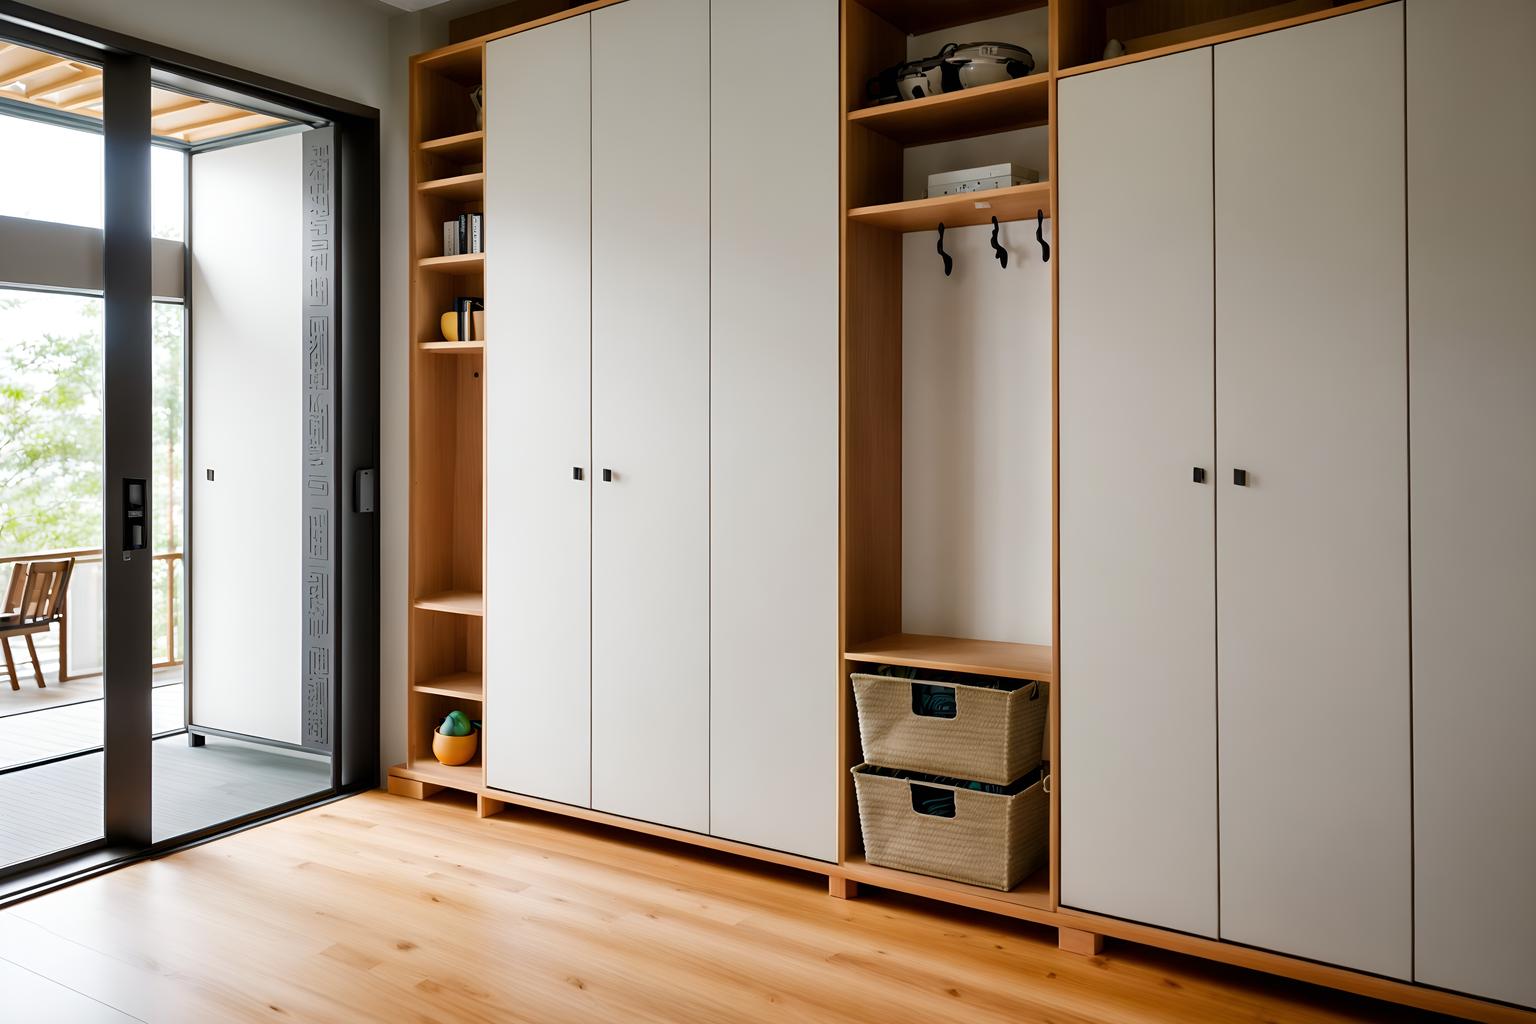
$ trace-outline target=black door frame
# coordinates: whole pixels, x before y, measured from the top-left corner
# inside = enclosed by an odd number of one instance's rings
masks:
[[[359,508],[358,475],[378,466],[379,146],[378,112],[374,108],[63,17],[11,0],[0,0],[0,35],[101,65],[104,77],[104,236],[106,376],[142,382],[105,404],[103,560],[105,617],[104,662],[104,839],[0,871],[0,906],[84,875],[164,853],[378,784],[378,534],[376,516]],[[330,479],[334,480],[335,554],[329,608],[332,660],[328,683],[332,790],[155,845],[150,834],[152,802],[151,635],[147,594],[151,585],[149,552],[123,551],[124,480],[150,478],[149,390],[151,305],[149,199],[150,134],[149,95],[152,83],[270,110],[280,116],[334,126],[335,222],[332,271],[336,291]]]

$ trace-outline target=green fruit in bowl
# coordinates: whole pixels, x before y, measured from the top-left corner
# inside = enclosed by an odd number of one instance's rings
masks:
[[[443,736],[464,736],[471,735],[474,731],[474,726],[470,719],[460,710],[454,710],[445,717],[438,730]]]

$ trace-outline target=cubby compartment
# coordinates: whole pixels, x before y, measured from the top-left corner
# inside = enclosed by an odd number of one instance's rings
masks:
[[[474,46],[438,53],[418,61],[413,82],[416,142],[450,138],[482,130],[483,126],[476,109],[474,95],[483,84],[482,47]]]
[[[414,232],[415,254],[418,261],[436,259],[446,255],[444,245],[444,222],[457,220],[460,214],[483,213],[483,175],[476,173],[431,181],[417,186],[417,198],[414,215],[417,221]]]
[[[907,231],[971,224],[1023,219],[1049,210],[1049,11],[1043,4],[963,4],[965,21],[916,19],[919,7],[850,1],[845,6],[845,64],[847,192],[852,218],[884,229]],[[899,62],[937,54],[947,43],[1008,42],[1028,48],[1036,65],[1028,76],[970,88],[954,88],[928,97],[872,104],[869,81]],[[1009,163],[1024,183],[984,192],[927,196],[928,175]],[[922,34],[908,34],[909,24],[924,27]]]
[[[1329,12],[1346,5],[1336,0],[1078,0],[1061,5],[1059,28],[1060,69],[1068,69],[1107,60],[1146,54],[1168,47],[1177,47],[1229,33],[1248,32],[1267,25]]]
[[[413,596],[417,608],[436,608],[470,615],[481,614],[483,527],[483,357],[478,353],[451,360],[420,352],[415,358],[413,407],[414,427],[411,492],[412,496]]]
[[[474,791],[480,789],[483,779],[483,729],[477,730],[476,749],[472,759],[463,765],[447,765],[438,761],[433,751],[434,732],[451,711],[460,710],[473,721],[482,722],[483,712],[481,703],[450,695],[418,692],[413,694],[410,722],[410,768],[423,775],[441,776],[440,783]]]
[[[482,657],[483,617],[419,608],[413,612],[411,629],[413,643],[412,688],[416,692],[451,697],[468,701],[483,701]]]

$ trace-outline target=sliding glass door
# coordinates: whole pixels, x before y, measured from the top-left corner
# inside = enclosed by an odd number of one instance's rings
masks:
[[[377,292],[341,277],[340,136],[321,113],[277,101],[270,92],[233,92],[227,77],[202,81],[117,47],[83,50],[27,27],[8,26],[0,5],[0,276],[0,644],[0,899],[21,880],[73,856],[131,856],[373,780],[372,736],[353,741],[347,765],[337,757],[344,662],[350,657],[340,643],[344,596],[360,577],[371,592],[376,542],[370,507],[353,491],[362,466],[371,470],[377,408],[369,395],[344,422],[339,398],[345,377],[339,314],[345,292],[370,301]],[[376,130],[357,122],[359,163],[376,169]],[[354,636],[367,642],[377,624],[354,616]],[[358,706],[376,731],[375,703],[363,698]],[[376,266],[376,237],[360,233]],[[358,358],[366,382],[374,355]],[[372,311],[357,315],[366,336]]]

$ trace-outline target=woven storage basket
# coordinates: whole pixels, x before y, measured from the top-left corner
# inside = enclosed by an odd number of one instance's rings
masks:
[[[918,778],[910,779],[871,774],[869,764],[853,768],[866,858],[871,864],[934,876],[1005,891],[1010,890],[1047,862],[1048,800],[1044,778],[1013,795],[991,794]],[[914,796],[921,796],[924,789],[952,791],[955,816],[945,817],[918,812]]]
[[[864,761],[882,766],[1005,785],[1040,766],[1049,700],[1045,683],[1027,682],[1012,691],[955,683],[858,673],[852,675]],[[953,688],[956,714],[953,718],[925,716],[914,712],[913,684]]]

